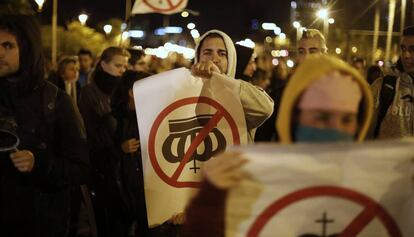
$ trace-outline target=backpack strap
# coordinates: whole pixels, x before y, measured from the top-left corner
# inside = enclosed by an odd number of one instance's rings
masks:
[[[380,93],[379,100],[379,109],[377,119],[377,121],[374,132],[374,137],[378,137],[379,132],[381,124],[387,112],[390,105],[391,105],[395,95],[395,87],[397,78],[396,77],[391,75],[386,75],[388,76],[383,77],[383,81]]]

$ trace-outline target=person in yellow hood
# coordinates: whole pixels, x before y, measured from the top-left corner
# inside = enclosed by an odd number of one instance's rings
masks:
[[[310,56],[299,66],[290,80],[283,94],[279,111],[279,116],[276,123],[281,143],[288,144],[296,142],[326,142],[355,141],[360,142],[364,139],[370,124],[373,112],[373,100],[370,88],[365,79],[352,67],[338,58],[326,55]],[[184,226],[182,232],[182,237],[199,236],[224,236],[225,223],[224,217],[226,190],[239,184],[244,175],[241,168],[247,161],[239,152],[224,152],[206,163],[203,168],[205,179],[198,194],[187,208],[186,216],[187,221]]]
[[[332,56],[322,55],[318,56],[311,56],[300,65],[290,80],[283,94],[276,124],[277,130],[280,136],[280,141],[285,144],[296,142],[316,142],[355,141],[361,142],[365,137],[371,121],[373,112],[373,100],[369,86],[365,80],[358,72],[358,71],[343,61]]]

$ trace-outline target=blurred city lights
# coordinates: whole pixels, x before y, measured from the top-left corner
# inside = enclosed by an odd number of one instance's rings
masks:
[[[378,61],[378,66],[383,67],[384,65],[384,61]]]
[[[296,9],[297,8],[297,4],[296,1],[291,1],[291,8]]]
[[[128,39],[129,35],[129,32],[125,31],[126,32],[123,32],[121,36],[122,40],[124,40]]]
[[[286,34],[284,33],[280,33],[279,36],[279,38],[283,40],[286,39]]]
[[[335,19],[333,18],[329,18],[328,21],[329,24],[334,24],[335,23]]]
[[[353,46],[351,49],[351,50],[353,53],[357,53],[358,50],[357,47]]]
[[[127,29],[127,24],[126,23],[122,23],[121,26],[121,31],[125,31],[126,27]]]
[[[178,34],[182,33],[183,30],[182,27],[170,26],[164,28],[165,33],[170,34]]]
[[[255,46],[255,44],[251,39],[247,38],[245,40],[239,41],[235,43],[249,48],[254,48]]]
[[[293,24],[294,28],[298,28],[302,26],[301,25],[298,21],[294,21]]]
[[[191,36],[195,39],[196,39],[200,37],[200,35],[197,29],[194,29],[190,31]]]
[[[81,24],[84,25],[85,25],[86,22],[88,18],[88,15],[84,13],[83,13],[79,15],[78,18]]]
[[[286,63],[289,68],[293,68],[295,64],[294,64],[293,60],[289,59],[289,61],[288,59]]]
[[[112,25],[106,24],[108,25],[104,25],[103,29],[106,34],[110,34],[112,30]]]
[[[188,29],[191,30],[195,28],[195,24],[193,23],[188,23],[187,26]]]
[[[273,41],[272,37],[268,36],[265,38],[265,40],[267,43],[271,43]]]
[[[140,30],[130,30],[128,35],[130,36],[128,37],[137,38],[143,38],[145,35],[144,31]]]
[[[185,11],[183,11],[182,13],[181,11],[181,15],[184,19],[185,18],[189,16],[189,12]]]
[[[275,23],[262,23],[262,28],[265,30],[275,30],[277,26],[276,25]]]
[[[275,66],[279,65],[279,60],[276,58],[275,57],[272,61],[272,64]]]
[[[327,9],[322,9],[318,10],[316,14],[319,18],[323,19],[327,19],[329,14]]]
[[[274,34],[277,35],[281,34],[282,32],[281,28],[280,27],[276,27],[274,30]]]
[[[39,13],[42,9],[43,5],[45,1],[46,0],[35,0],[36,4],[37,2]]]
[[[341,54],[342,50],[340,48],[336,48],[335,50],[336,54]]]

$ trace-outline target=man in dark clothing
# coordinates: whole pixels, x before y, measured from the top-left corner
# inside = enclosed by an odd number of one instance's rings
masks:
[[[81,118],[73,105],[69,96],[44,80],[44,62],[41,43],[40,30],[33,17],[18,15],[1,15],[0,20],[0,118],[11,122],[14,126],[14,132],[20,139],[20,144],[16,150],[8,153],[0,151],[0,236],[67,236],[70,219],[70,188],[88,181],[89,161],[84,130],[81,124]]]
[[[256,69],[256,66],[254,54],[254,50],[253,48],[249,48],[238,44],[235,44],[235,46],[237,57],[236,73],[235,78],[237,79],[241,79],[245,81],[250,81]]]

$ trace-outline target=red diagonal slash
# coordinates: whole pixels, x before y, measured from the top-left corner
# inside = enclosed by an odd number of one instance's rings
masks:
[[[199,133],[195,138],[195,139],[191,144],[189,148],[185,154],[178,167],[171,178],[173,180],[177,181],[183,169],[187,163],[190,159],[192,154],[196,151],[197,148],[200,144],[207,136],[213,129],[223,117],[223,114],[219,111],[217,111],[205,126],[201,129]]]
[[[357,236],[377,215],[377,209],[376,205],[372,206],[372,205],[364,208],[364,209],[342,232],[339,236],[340,237],[344,237]]]
[[[172,0],[167,0],[168,3],[170,8],[174,7],[174,4],[170,1]]]

